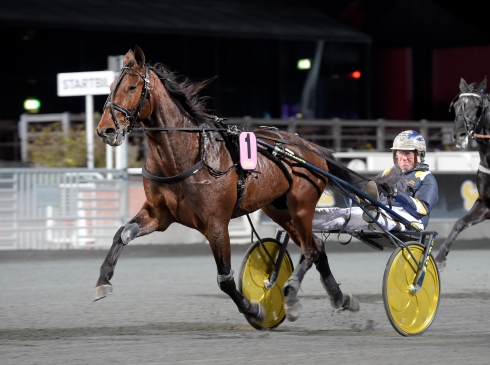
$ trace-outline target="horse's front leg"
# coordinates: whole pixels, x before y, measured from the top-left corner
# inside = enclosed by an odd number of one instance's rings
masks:
[[[458,219],[454,225],[450,233],[444,242],[440,247],[437,255],[435,260],[439,271],[442,272],[446,268],[447,260],[447,256],[450,251],[452,245],[455,240],[460,233],[467,228],[471,226],[479,223],[485,220],[490,218],[490,210],[481,199],[477,199],[472,207],[468,213],[464,216]]]
[[[125,245],[135,238],[146,235],[155,231],[159,226],[159,221],[156,219],[151,217],[146,209],[142,208],[138,214],[128,222],[118,229],[113,239],[113,243],[100,269],[100,275],[96,285],[94,301],[100,300],[101,299],[112,293],[113,289],[110,280],[112,278],[117,261]]]
[[[234,278],[234,273],[231,267],[231,256],[230,241],[228,229],[228,224],[225,224],[218,228],[212,228],[203,233],[208,240],[217,266],[217,281],[219,288],[231,298],[238,308],[239,312],[256,319],[259,321],[263,321],[266,315],[265,310],[259,303],[252,302],[241,294],[237,289]]]

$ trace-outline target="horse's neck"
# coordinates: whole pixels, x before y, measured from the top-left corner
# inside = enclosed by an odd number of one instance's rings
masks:
[[[148,154],[147,163],[155,163],[166,175],[175,174],[188,167],[189,163],[194,164],[201,156],[199,136],[199,132],[184,132],[176,130],[164,131],[150,131],[146,131],[149,149]],[[164,90],[157,94],[159,98],[159,102],[154,105],[153,113],[151,117],[152,123],[151,127],[156,128],[183,128],[196,127],[196,124],[191,120],[189,116],[182,112]]]
[[[480,164],[484,167],[488,169],[490,169],[490,140],[487,139],[480,142],[478,142],[478,148],[480,159]]]
[[[486,168],[490,168],[490,138],[481,138],[477,140],[478,148],[480,159],[480,164]],[[486,113],[484,117],[486,118],[482,121],[485,123],[483,128],[480,133],[487,137],[490,137],[490,132],[489,128],[490,124],[490,114]]]

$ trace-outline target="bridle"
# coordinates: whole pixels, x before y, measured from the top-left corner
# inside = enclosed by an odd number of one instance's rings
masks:
[[[482,122],[486,109],[488,105],[488,100],[486,95],[481,93],[473,92],[463,92],[456,97],[450,104],[450,110],[454,107],[454,103],[461,97],[468,96],[472,96],[478,98],[480,102],[477,108],[476,119],[469,118],[466,114],[466,108],[465,110],[466,103],[462,103],[460,110],[456,113],[456,121],[460,116],[464,120],[464,124],[467,135],[473,139],[484,138],[490,138],[490,135],[480,134],[475,133],[481,129],[480,123]]]
[[[146,101],[146,100],[150,101],[150,93],[151,89],[150,84],[150,66],[145,64],[145,76],[132,68],[126,66],[122,67],[121,72],[117,80],[113,89],[109,95],[104,106],[104,109],[109,108],[111,113],[112,119],[116,128],[116,134],[120,134],[123,136],[130,133],[137,122]],[[113,102],[114,95],[117,90],[119,85],[126,74],[130,74],[131,71],[138,75],[143,79],[144,83],[140,98],[136,106],[131,111],[122,106]],[[123,114],[128,124],[122,128],[116,115],[116,110]]]

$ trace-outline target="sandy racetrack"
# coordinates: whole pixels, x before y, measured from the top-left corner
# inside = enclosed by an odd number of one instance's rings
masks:
[[[0,364],[231,364],[413,364],[420,361],[436,364],[487,364],[490,352],[490,249],[452,250],[446,271],[441,273],[442,293],[438,312],[433,324],[421,337],[401,337],[391,326],[385,313],[381,294],[383,273],[391,251],[366,250],[335,251],[329,255],[333,272],[344,291],[355,293],[361,301],[360,313],[343,312],[331,308],[314,268],[305,277],[300,295],[304,310],[296,322],[284,322],[275,331],[257,331],[249,325],[230,299],[222,293],[217,286],[215,264],[208,247],[188,245],[185,249],[126,247],[120,259],[113,279],[114,295],[97,302],[92,302],[98,271],[107,251],[57,252],[0,252],[0,278],[1,286],[0,309]],[[234,247],[233,258],[236,279],[246,247]],[[297,250],[290,250],[295,265],[297,261]]]

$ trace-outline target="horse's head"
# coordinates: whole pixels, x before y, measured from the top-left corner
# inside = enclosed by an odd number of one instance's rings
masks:
[[[462,77],[459,85],[460,91],[451,104],[450,109],[454,109],[455,115],[455,122],[453,128],[453,140],[457,148],[466,148],[469,137],[474,138],[474,134],[478,133],[485,127],[486,119],[486,113],[489,112],[489,100],[488,96],[485,92],[487,82],[486,78],[477,86],[473,83],[468,85]]]
[[[104,111],[97,128],[97,134],[102,138],[103,142],[112,146],[117,146],[123,143],[125,135],[129,133],[134,126],[139,121],[149,118],[151,113],[150,96],[150,71],[149,66],[145,64],[145,56],[143,52],[139,47],[135,47],[134,53],[131,49],[126,54],[123,61],[123,66],[118,77],[111,85],[111,91],[104,106]]]

